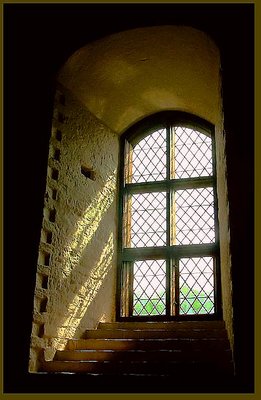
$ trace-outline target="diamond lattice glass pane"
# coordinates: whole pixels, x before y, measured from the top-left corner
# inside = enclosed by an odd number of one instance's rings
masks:
[[[210,137],[202,133],[186,127],[175,127],[172,132],[174,145],[175,149],[174,154],[175,159],[173,161],[172,174],[173,174],[172,178],[178,179],[212,175],[212,141]]]
[[[164,315],[166,311],[166,260],[145,260],[143,261],[137,261],[134,263],[133,270],[134,277],[133,282],[133,316],[145,316]]]
[[[162,192],[151,192],[153,193],[134,194],[131,199],[131,217],[130,240],[130,247],[138,247],[161,246],[166,245],[166,193]]]
[[[215,310],[214,309],[214,274],[213,269],[214,261],[212,257],[197,257],[193,258],[182,258],[179,262],[179,296],[180,302],[179,309],[179,313],[184,315],[197,314],[213,314]]]
[[[192,244],[213,243],[215,240],[214,207],[213,187],[208,188],[201,188],[181,190],[177,190],[174,197],[173,206],[174,211],[172,216],[173,224],[173,240],[174,244]]]
[[[129,157],[129,164],[128,168],[130,177],[128,178],[128,182],[131,183],[145,182],[162,180],[166,179],[166,132],[165,128],[160,130],[156,131],[142,139],[132,150],[132,157]]]

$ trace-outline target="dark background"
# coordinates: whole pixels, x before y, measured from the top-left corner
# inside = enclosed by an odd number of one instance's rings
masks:
[[[109,392],[108,387],[92,387],[82,376],[34,375],[27,373],[28,366],[34,290],[46,179],[47,163],[56,75],[59,69],[72,53],[89,42],[115,32],[144,26],[180,24],[193,26],[206,32],[215,40],[221,51],[223,79],[223,91],[228,171],[227,178],[229,191],[233,292],[235,343],[235,357],[237,368],[237,384],[235,392],[253,392],[253,350],[254,294],[253,290],[254,266],[254,202],[254,152],[254,4],[168,4],[4,4],[4,244],[4,392],[20,393]],[[141,388],[131,387],[121,391],[141,391]]]

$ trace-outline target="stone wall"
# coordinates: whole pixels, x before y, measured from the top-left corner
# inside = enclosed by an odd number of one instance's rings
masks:
[[[45,198],[34,302],[32,337],[29,371],[37,371],[39,358],[52,359],[56,349],[62,349],[69,338],[80,337],[86,329],[95,328],[99,320],[110,321],[115,317],[116,264],[115,260],[117,215],[116,204],[116,188],[119,145],[119,137],[83,107],[68,91],[60,87],[56,94],[52,130],[51,134]]]
[[[227,172],[226,149],[226,136],[223,125],[223,118],[221,118],[219,123],[216,126],[216,133],[215,137],[216,141],[216,157],[218,206],[219,233],[220,247],[220,258],[221,280],[221,293],[223,316],[224,321],[225,321],[232,350],[234,346],[233,319],[232,292],[231,260],[230,245],[229,209],[227,185]],[[222,117],[222,112],[220,114]]]

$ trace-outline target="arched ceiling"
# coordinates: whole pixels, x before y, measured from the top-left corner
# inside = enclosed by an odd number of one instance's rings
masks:
[[[220,68],[219,51],[211,39],[204,33],[191,27],[179,26],[157,26],[129,30],[114,34],[88,44],[77,51],[69,58],[58,74],[58,82],[68,89],[98,118],[113,130],[120,134],[133,123],[142,118],[158,111],[172,109],[191,112],[215,124],[219,116],[220,98],[220,83],[219,78]]]

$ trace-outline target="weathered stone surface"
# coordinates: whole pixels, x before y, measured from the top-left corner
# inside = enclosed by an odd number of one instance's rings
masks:
[[[62,338],[80,337],[87,327],[94,328],[102,317],[108,320],[114,319],[115,305],[116,266],[115,258],[116,246],[115,240],[117,219],[116,202],[116,184],[118,167],[119,137],[100,122],[66,91],[66,107],[64,111],[65,120],[61,129],[62,139],[59,143],[59,162],[52,159],[56,147],[55,130],[52,131],[52,137],[50,141],[50,151],[48,164],[47,183],[43,221],[43,227],[39,249],[40,253],[34,303],[34,317],[39,323],[44,321],[44,336],[58,338],[51,345],[46,347],[45,342],[36,336],[37,328],[33,328],[32,334],[33,340],[32,346],[46,348],[45,352],[48,357],[56,351],[55,344],[62,342]],[[90,167],[94,172],[95,180],[88,179],[81,172],[81,166]],[[41,280],[39,273],[48,270],[48,290],[41,287]],[[44,319],[40,312],[41,302],[47,295],[48,301]],[[54,167],[58,172],[58,178],[52,186],[52,171]],[[52,199],[50,187],[57,189],[57,200]],[[46,243],[46,231],[51,232],[51,243]],[[54,222],[50,221],[50,210],[55,210]],[[47,266],[45,257],[46,253],[50,255]],[[39,353],[33,352],[31,357]],[[31,365],[37,365],[31,361]]]

